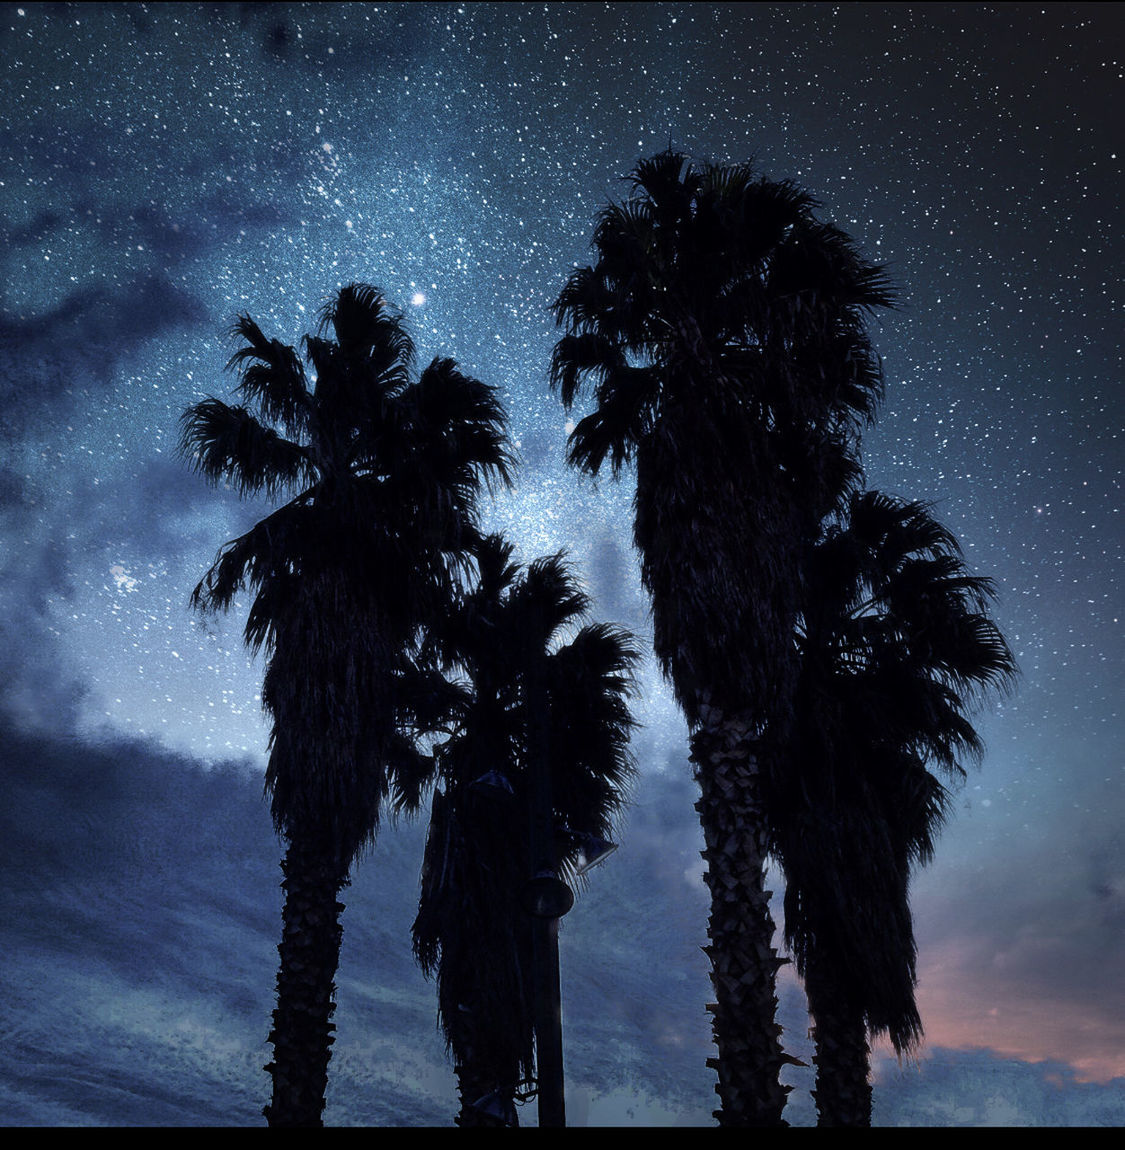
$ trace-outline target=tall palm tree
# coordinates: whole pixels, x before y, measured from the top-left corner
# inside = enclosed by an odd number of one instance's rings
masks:
[[[709,927],[714,1004],[720,1124],[781,1125],[786,1092],[777,1079],[784,1061],[775,1017],[777,959],[764,875],[767,841],[755,744],[768,725],[786,721],[796,674],[792,635],[799,608],[800,552],[860,474],[854,445],[859,425],[872,417],[881,389],[881,370],[864,330],[867,313],[891,303],[883,270],[863,260],[845,234],[815,219],[811,197],[790,183],[765,180],[748,165],[697,167],[671,150],[636,165],[630,199],[603,209],[594,232],[597,263],[576,270],[554,304],[556,319],[568,329],[554,349],[551,379],[568,409],[588,381],[597,406],[577,424],[570,438],[570,463],[595,476],[607,462],[616,477],[631,461],[636,463],[635,540],[653,610],[655,650],[691,728],[712,905]]]
[[[426,974],[437,976],[440,1021],[456,1065],[461,1103],[458,1125],[516,1124],[515,1099],[519,1084],[534,1074],[533,923],[520,901],[533,870],[530,834],[532,783],[534,677],[541,682],[544,739],[554,821],[562,829],[558,863],[572,875],[589,837],[608,838],[633,766],[627,745],[635,723],[627,705],[638,655],[627,632],[602,624],[585,623],[564,643],[563,634],[579,625],[590,604],[559,555],[538,559],[523,573],[511,562],[512,546],[492,535],[477,549],[479,579],[442,635],[445,651],[469,676],[453,735],[439,750],[442,789],[435,792],[418,915],[413,928],[415,953]]]
[[[238,391],[247,406],[210,397],[190,407],[184,417],[182,449],[209,482],[229,482],[243,494],[287,495],[289,500],[221,549],[191,598],[199,610],[226,611],[244,588],[253,594],[245,630],[247,646],[266,655],[262,703],[273,720],[266,783],[275,825],[286,841],[283,926],[273,1031],[272,1100],[264,1112],[271,1125],[321,1125],[332,1031],[334,984],[341,937],[339,896],[358,851],[375,835],[384,801],[415,807],[433,766],[413,737],[434,721],[440,679],[417,659],[421,630],[447,607],[466,548],[476,539],[477,496],[482,482],[507,481],[509,468],[504,412],[491,388],[458,372],[452,360],[438,358],[413,379],[414,347],[399,314],[372,286],[352,283],[322,308],[318,333],[302,341],[311,376],[294,348],[266,338],[250,316],[240,315],[231,332],[243,342],[227,365],[239,371]]]
[[[852,495],[846,512],[811,552],[805,571],[806,605],[798,632],[801,666],[795,705],[797,720],[772,761],[782,767],[768,772],[775,850],[786,876],[785,935],[805,983],[815,1027],[817,1076],[815,1096],[821,1125],[870,1125],[871,1107],[867,1034],[887,1033],[899,1055],[909,1051],[922,1037],[915,999],[916,949],[909,900],[911,868],[930,859],[946,811],[947,792],[939,776],[955,780],[983,749],[969,713],[982,694],[1009,686],[1015,673],[1014,658],[987,610],[994,593],[990,580],[969,573],[955,539],[926,506],[871,491]]]

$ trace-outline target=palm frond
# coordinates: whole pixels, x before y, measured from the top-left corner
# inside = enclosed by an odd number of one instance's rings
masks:
[[[415,956],[426,973],[438,980],[439,1018],[448,1045],[462,1071],[510,1092],[519,1076],[530,1072],[533,1030],[530,970],[531,926],[517,898],[531,870],[529,792],[532,717],[528,712],[527,681],[535,677],[546,701],[548,761],[556,823],[604,835],[621,807],[632,764],[627,742],[635,723],[626,706],[638,653],[630,635],[612,626],[588,624],[560,647],[561,633],[583,618],[589,603],[561,554],[538,559],[522,572],[512,561],[513,546],[497,534],[481,538],[474,547],[478,580],[460,594],[454,613],[442,623],[438,640],[447,659],[455,659],[468,675],[466,696],[455,718],[456,728],[440,749],[442,788],[434,797],[418,913],[413,928]],[[564,874],[575,861],[575,849],[568,843],[559,862]]]
[[[590,602],[588,595],[582,591],[566,561],[565,553],[561,552],[552,555],[538,558],[528,566],[523,581],[513,589],[509,597],[513,610],[520,616],[527,641],[544,650],[551,641],[563,628],[582,617],[589,610]]]
[[[669,196],[688,203],[702,179],[685,155],[670,148],[652,157],[639,159],[632,172],[625,179],[632,187],[634,193],[659,204]]]
[[[305,538],[309,519],[308,499],[298,497],[261,520],[243,535],[224,544],[217,554],[214,562],[192,593],[191,606],[200,611],[221,612],[228,610],[239,592],[245,588],[257,589],[277,578],[286,577],[296,569],[302,555],[306,554]]]
[[[496,485],[511,487],[514,461],[507,435],[507,414],[494,389],[459,371],[453,359],[436,357],[421,374],[416,391],[416,417],[423,442],[429,447],[434,470],[450,487],[465,483],[472,489],[483,482],[491,494]]]
[[[236,350],[227,363],[227,369],[237,369],[240,377],[238,389],[243,396],[257,404],[262,415],[267,421],[279,423],[288,437],[299,438],[308,428],[309,398],[304,370],[293,348],[276,340],[267,340],[250,316],[243,313],[231,328],[231,335],[244,341],[243,346]]]
[[[787,877],[786,926],[788,940],[811,993],[845,995],[875,1033],[886,1032],[901,1055],[921,1040],[921,1025],[914,998],[916,950],[908,894],[911,867],[932,859],[936,836],[948,812],[950,796],[935,771],[956,782],[984,750],[969,711],[985,695],[1010,685],[1016,666],[997,626],[984,614],[995,593],[991,581],[968,573],[957,540],[926,505],[868,491],[853,494],[840,521],[828,526],[821,541],[809,551],[804,567],[807,603],[799,638],[802,669],[795,724],[775,750],[777,768],[769,772],[777,851]]]
[[[652,369],[620,367],[608,373],[598,389],[599,402],[595,410],[578,422],[568,438],[568,463],[589,474],[597,476],[608,457],[614,477],[631,461],[638,447],[655,425],[660,399],[660,379]]]
[[[318,333],[304,339],[305,355],[317,378],[311,397],[294,350],[267,339],[248,316],[239,316],[233,331],[244,343],[229,363],[240,371],[240,391],[263,415],[297,435],[300,441],[287,440],[244,408],[208,397],[184,416],[183,450],[210,481],[230,480],[243,494],[300,489],[296,497],[223,547],[191,597],[197,610],[226,611],[244,589],[252,594],[245,631],[247,645],[268,655],[262,700],[273,721],[267,782],[277,826],[285,832],[300,826],[337,845],[341,867],[372,837],[387,799],[397,811],[414,809],[435,769],[432,741],[465,707],[464,690],[438,675],[435,646],[426,633],[448,611],[477,534],[478,490],[491,481],[509,482],[512,467],[504,411],[492,389],[457,372],[451,360],[437,358],[415,383],[409,377],[415,349],[401,318],[375,287],[351,283],[321,309]]]
[[[262,424],[244,407],[229,405],[213,396],[188,408],[183,417],[180,449],[193,468],[214,484],[227,480],[243,495],[264,493],[274,495],[298,487],[304,487],[315,481],[316,470],[305,449]]]
[[[612,833],[615,816],[625,805],[627,788],[636,769],[629,745],[637,724],[628,703],[636,691],[635,671],[641,657],[632,635],[622,629],[602,622],[586,625],[552,656],[548,678],[550,703],[550,739],[555,806],[566,825],[605,838]]]
[[[553,351],[550,372],[551,387],[558,392],[566,409],[570,410],[585,381],[590,378],[596,385],[610,372],[624,366],[625,361],[619,348],[598,331],[566,334],[557,343]]]
[[[335,342],[345,357],[352,360],[374,359],[377,373],[399,366],[407,370],[414,362],[414,344],[405,326],[403,313],[389,303],[380,289],[366,284],[352,283],[341,289],[322,306],[319,312],[319,334],[324,335],[331,327],[335,336]]]

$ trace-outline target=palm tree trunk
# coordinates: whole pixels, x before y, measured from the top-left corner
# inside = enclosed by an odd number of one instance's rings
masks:
[[[282,940],[279,946],[280,966],[277,981],[277,1006],[269,1039],[274,1048],[274,1058],[265,1068],[273,1078],[272,1100],[262,1111],[271,1127],[321,1127],[334,1026],[330,1019],[335,1010],[334,991],[342,934],[339,917],[345,906],[336,897],[348,883],[346,869],[341,869],[336,852],[325,845],[321,836],[291,836],[282,865],[285,895]]]
[[[870,1051],[863,1012],[847,1003],[831,972],[811,966],[805,979],[810,1011],[814,1020],[816,1087],[813,1093],[818,1113],[818,1126],[869,1127],[871,1123],[872,1091],[869,1079]]]
[[[783,963],[772,946],[774,927],[764,880],[767,849],[757,760],[753,752],[752,726],[747,719],[724,715],[718,708],[702,705],[699,713],[704,726],[691,737],[692,756],[702,794],[697,806],[705,834],[706,879],[711,895],[708,953],[716,1002],[709,1005],[718,1056],[707,1061],[717,1072],[721,1109],[713,1113],[721,1126],[786,1126],[782,1114],[789,1088],[778,1081],[782,1065],[789,1060],[782,1051],[777,1023],[776,970]]]

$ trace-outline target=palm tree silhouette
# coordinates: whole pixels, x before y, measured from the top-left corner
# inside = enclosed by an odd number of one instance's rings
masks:
[[[844,233],[815,219],[813,201],[795,185],[758,178],[749,165],[696,167],[671,150],[636,165],[631,199],[602,210],[594,234],[597,264],[575,270],[554,305],[556,319],[568,329],[554,349],[551,380],[569,409],[585,383],[592,384],[595,406],[570,435],[570,463],[595,476],[607,462],[615,475],[636,462],[635,539],[653,609],[655,650],[691,728],[712,905],[709,932],[715,1002],[712,1006],[721,1109],[715,1115],[725,1125],[781,1125],[786,1092],[777,1079],[785,1057],[774,1018],[776,958],[764,873],[767,839],[755,745],[769,723],[785,720],[796,676],[793,631],[799,610],[800,554],[860,475],[854,445],[859,424],[871,418],[881,390],[881,370],[864,331],[866,313],[891,303],[883,270],[864,261]]]
[[[249,648],[267,655],[262,702],[273,720],[266,784],[275,825],[286,841],[283,926],[273,1031],[272,1100],[263,1112],[272,1126],[321,1126],[333,1025],[334,983],[341,937],[339,896],[356,855],[376,834],[384,801],[413,809],[433,770],[432,758],[417,747],[415,735],[436,723],[443,697],[441,677],[418,658],[422,628],[447,608],[467,549],[476,538],[477,500],[481,484],[509,480],[504,412],[491,388],[458,372],[452,360],[437,358],[413,380],[414,347],[400,316],[375,287],[352,283],[322,308],[318,333],[302,341],[311,379],[294,348],[266,338],[250,316],[240,315],[231,332],[243,341],[227,365],[240,371],[239,392],[250,408],[209,397],[185,412],[181,448],[211,483],[228,482],[244,494],[291,495],[287,502],[223,548],[191,597],[199,610],[226,611],[244,588],[253,594],[244,635]]]
[[[775,831],[774,848],[786,876],[785,934],[805,983],[815,1027],[817,1076],[815,1093],[820,1125],[870,1125],[871,1110],[867,1032],[888,1034],[899,1055],[912,1050],[923,1030],[915,1002],[916,950],[909,900],[910,869],[929,860],[946,811],[947,791],[933,769],[949,779],[964,775],[963,763],[983,752],[968,712],[984,693],[1008,687],[1016,672],[1012,654],[986,609],[995,592],[989,579],[969,574],[954,536],[934,518],[928,506],[871,491],[852,495],[846,513],[811,551],[805,572],[807,602],[798,634],[801,668],[795,703],[796,720],[772,759],[768,799]]]
[[[635,723],[627,705],[638,655],[627,632],[605,624],[586,623],[562,643],[588,612],[589,602],[559,555],[538,559],[522,572],[511,561],[513,547],[498,536],[489,536],[476,551],[480,578],[440,634],[445,656],[468,674],[453,736],[438,751],[443,789],[435,791],[418,915],[413,928],[415,954],[426,973],[437,978],[440,1022],[455,1063],[461,1101],[458,1125],[515,1125],[518,1087],[534,1075],[533,920],[520,903],[533,869],[530,829],[535,718],[542,721],[560,868],[572,876],[590,838],[607,839],[633,769],[627,743]],[[542,695],[537,705],[531,681],[538,676]]]

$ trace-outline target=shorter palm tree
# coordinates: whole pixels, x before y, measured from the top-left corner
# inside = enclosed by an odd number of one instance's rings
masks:
[[[851,496],[846,514],[813,549],[805,566],[806,603],[799,635],[801,666],[795,700],[795,721],[781,746],[773,746],[769,788],[775,850],[786,876],[785,935],[804,981],[815,1026],[818,1112],[821,1125],[869,1125],[871,1108],[867,1033],[886,1033],[900,1056],[915,1046],[923,1033],[914,997],[917,952],[909,903],[910,869],[931,859],[949,795],[935,771],[951,780],[964,775],[964,761],[981,756],[982,745],[968,713],[984,692],[1008,687],[1016,671],[1012,653],[986,611],[994,593],[991,581],[968,573],[954,536],[933,518],[927,505],[868,492]]]
[[[516,1124],[515,1097],[534,1072],[533,924],[520,900],[532,874],[532,758],[539,737],[545,749],[560,867],[573,878],[588,839],[609,837],[633,767],[627,744],[635,723],[627,704],[638,654],[628,633],[606,624],[583,624],[567,643],[559,640],[585,616],[589,603],[559,555],[539,559],[522,572],[511,562],[512,546],[492,535],[477,550],[479,581],[440,635],[444,656],[467,673],[454,734],[437,752],[443,788],[435,791],[418,915],[413,928],[415,954],[427,975],[437,975],[440,1022],[455,1063],[461,1100],[458,1125]]]

